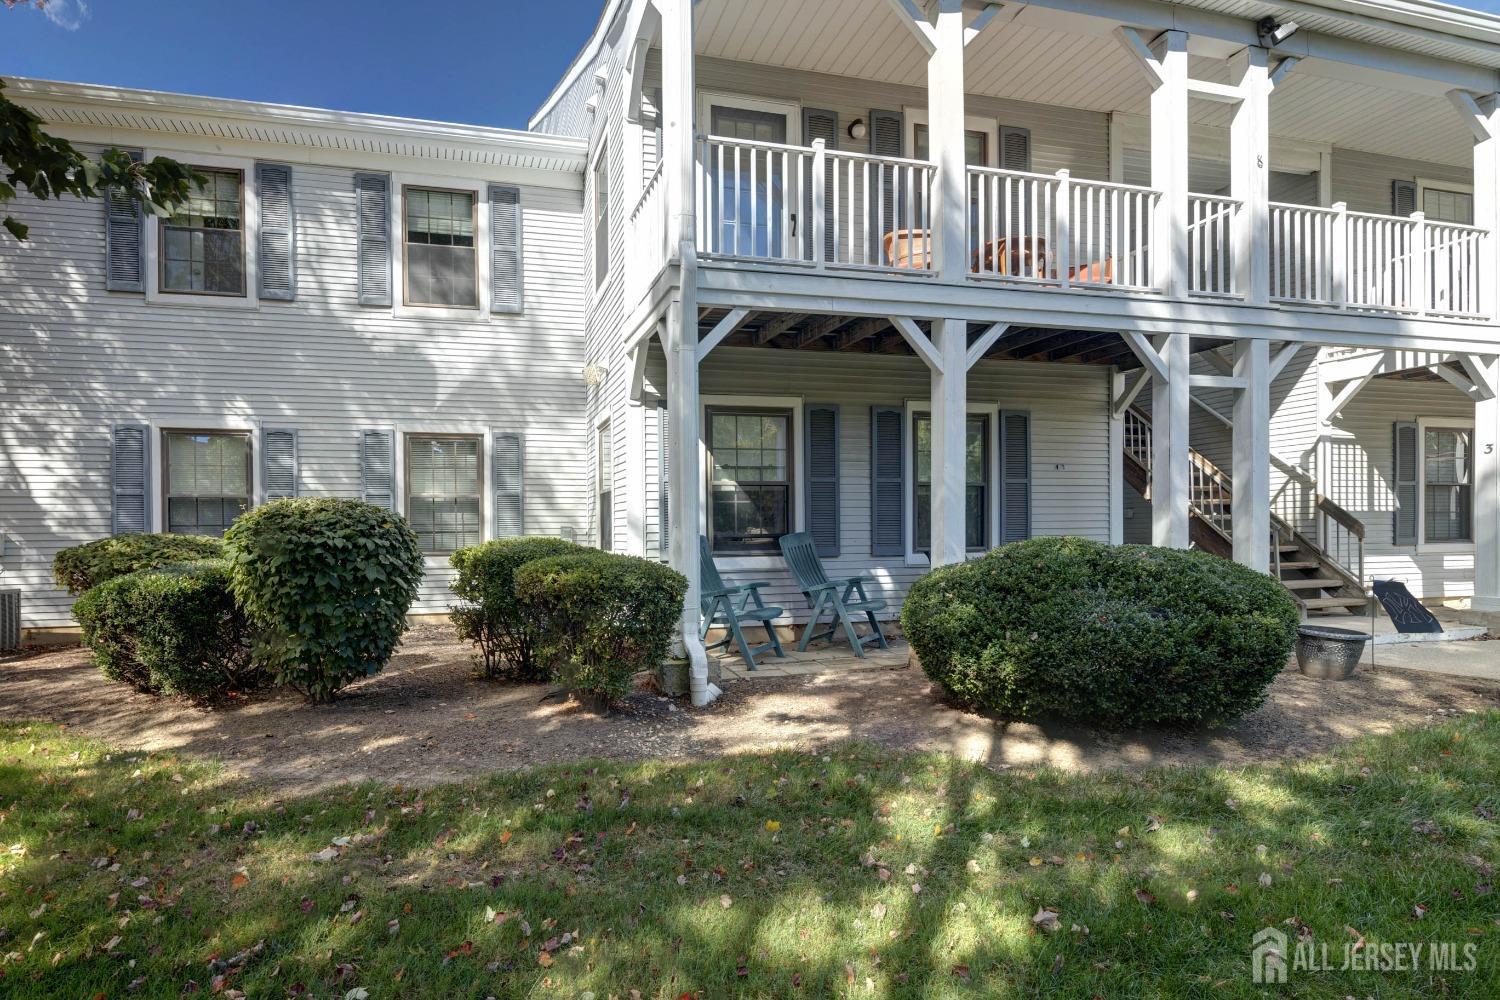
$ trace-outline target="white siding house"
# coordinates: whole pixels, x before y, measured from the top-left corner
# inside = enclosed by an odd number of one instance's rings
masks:
[[[547,532],[669,562],[691,581],[681,629],[699,704],[711,698],[698,637],[699,537],[729,580],[767,579],[786,626],[806,621],[807,604],[782,567],[777,540],[808,531],[832,575],[864,574],[894,617],[911,582],[928,569],[1016,539],[1051,533],[1205,548],[1281,577],[1310,613],[1360,605],[1374,576],[1401,576],[1425,600],[1471,597],[1475,612],[1500,612],[1500,253],[1500,18],[1418,0],[1307,0],[1292,23],[1256,0],[962,2],[958,0],[607,0],[594,33],[523,133],[23,82],[15,91],[65,135],[242,171],[261,161],[290,167],[296,235],[296,298],[207,299],[152,290],[160,239],[147,226],[145,291],[107,290],[103,205],[38,205],[31,246],[0,246],[0,342],[21,380],[6,374],[1,528],[13,536],[5,581],[25,587],[31,625],[65,623],[67,602],[47,585],[47,560],[56,547],[112,531],[111,428],[235,429],[263,448],[267,430],[294,429],[300,491],[369,494],[364,432],[391,430],[396,508],[415,512],[401,485],[411,444],[445,434],[481,495],[415,498],[488,515],[465,536]],[[462,309],[410,305],[408,190],[423,191],[423,234],[471,216],[479,260]],[[426,241],[419,294],[454,294],[451,243]],[[392,234],[390,271],[361,228],[360,183]],[[492,190],[519,199],[520,244],[497,246]],[[437,539],[422,610],[443,607],[442,553],[454,538]],[[524,440],[524,522],[509,516],[516,500],[513,434]],[[512,295],[506,274],[525,290],[519,311],[491,310]],[[251,244],[258,224],[253,189],[244,216]]]

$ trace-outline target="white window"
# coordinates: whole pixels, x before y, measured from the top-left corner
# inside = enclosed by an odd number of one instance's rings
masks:
[[[709,534],[713,552],[749,554],[775,554],[778,538],[794,530],[793,414],[790,410],[732,406],[709,406],[706,411],[709,476]]]
[[[594,213],[594,276],[596,287],[601,284],[608,272],[610,250],[609,187],[608,150],[607,145],[601,147],[593,168]]]
[[[613,505],[612,501],[613,469],[611,424],[607,420],[599,426],[597,432],[596,471],[597,511],[599,522],[599,536],[600,548],[605,551],[612,551]]]
[[[406,515],[424,553],[446,553],[480,543],[483,539],[483,478],[482,471],[483,439],[480,435],[413,434],[406,437]]]
[[[477,308],[479,304],[475,234],[475,194],[471,191],[408,187],[403,189],[403,217],[405,273],[405,304],[412,305]]]
[[[172,215],[160,221],[159,286],[162,292],[243,297],[246,293],[244,173],[238,170],[200,168],[196,170],[205,178],[204,183],[195,186],[187,201],[177,207]]]
[[[989,419],[987,415],[970,413],[966,422],[965,461],[966,494],[965,517],[965,546],[972,551],[983,551],[989,547],[989,498],[990,468]],[[931,524],[931,501],[932,435],[930,414],[918,411],[912,418],[913,462],[913,545],[915,552],[930,552]]]
[[[221,536],[234,519],[249,509],[252,492],[252,450],[249,433],[215,431],[163,430],[163,490],[166,500],[166,530],[170,533]]]
[[[1424,542],[1433,544],[1473,542],[1473,480],[1474,476],[1473,429],[1469,427],[1424,426],[1421,475],[1423,488],[1422,502]]]

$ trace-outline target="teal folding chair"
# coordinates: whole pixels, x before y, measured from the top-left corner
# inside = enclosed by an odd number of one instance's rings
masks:
[[[812,640],[834,637],[841,624],[856,655],[863,657],[865,645],[875,644],[884,650],[889,647],[874,613],[888,606],[884,599],[869,599],[864,589],[864,578],[859,576],[830,580],[823,570],[812,535],[804,532],[781,536],[779,543],[788,568],[807,601],[812,612],[797,649],[803,652]],[[865,637],[858,636],[853,616],[864,615],[872,631]],[[830,615],[829,627],[823,632],[816,632],[816,626],[825,611]]]
[[[783,614],[781,607],[766,607],[759,593],[760,588],[769,585],[763,580],[732,586],[725,584],[716,567],[706,537],[700,535],[700,574],[702,621],[700,638],[705,637],[712,627],[721,626],[726,629],[727,637],[705,648],[713,650],[734,642],[750,670],[756,670],[755,655],[771,650],[778,657],[785,656],[772,621]],[[758,624],[764,627],[770,641],[758,646],[751,647],[742,632],[742,623]]]

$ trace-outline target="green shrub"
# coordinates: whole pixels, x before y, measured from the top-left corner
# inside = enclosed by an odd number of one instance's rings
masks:
[[[548,671],[538,658],[537,646],[541,632],[534,618],[523,611],[515,596],[515,572],[520,566],[539,559],[583,552],[583,547],[563,539],[537,536],[499,539],[452,552],[449,563],[456,572],[449,589],[464,603],[453,606],[450,616],[459,639],[474,643],[481,650],[484,675],[491,678],[507,673],[515,679],[526,681],[546,680]]]
[[[252,661],[250,626],[230,592],[229,563],[216,559],[145,569],[113,578],[87,590],[75,603],[75,614],[82,627],[84,641],[93,653],[94,662],[107,677],[129,684],[141,691],[208,699],[254,686],[262,679]]]
[[[200,560],[223,558],[223,544],[218,538],[173,534],[128,534],[105,538],[59,551],[53,561],[53,572],[57,583],[76,596],[103,582],[138,570]]]
[[[1077,538],[1044,538],[1004,546],[979,559],[930,572],[913,586],[901,613],[904,631],[927,674],[961,703],[1006,717],[1047,716],[1115,727],[1225,721],[1259,707],[1271,680],[1285,666],[1299,620],[1298,607],[1281,585],[1270,577],[1208,553],[1137,546],[1114,547]]]
[[[554,664],[554,681],[585,697],[604,702],[625,695],[636,672],[655,668],[665,656],[682,610],[687,580],[662,564],[635,557],[598,552],[552,557],[524,564],[515,573],[516,596],[524,612],[536,618],[543,630],[541,654]]]
[[[252,622],[263,630],[263,659],[276,671],[278,683],[289,685],[316,703],[328,703],[348,682],[381,671],[407,627],[406,617],[422,575],[422,557],[415,534],[401,516],[360,501],[329,498],[302,498],[271,501],[241,516],[226,533],[227,554],[232,566],[231,589]]]

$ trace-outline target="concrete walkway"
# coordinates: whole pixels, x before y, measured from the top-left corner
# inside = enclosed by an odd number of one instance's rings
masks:
[[[1434,615],[1443,626],[1445,631],[1441,633],[1398,633],[1390,619],[1381,609],[1374,619],[1375,643],[1382,646],[1415,643],[1445,642],[1455,640],[1468,640],[1484,635],[1486,631],[1484,627],[1470,625],[1462,621],[1458,612],[1447,608],[1431,608]],[[1362,615],[1339,614],[1314,616],[1308,619],[1306,624],[1348,629],[1370,634],[1372,619],[1368,614]]]

